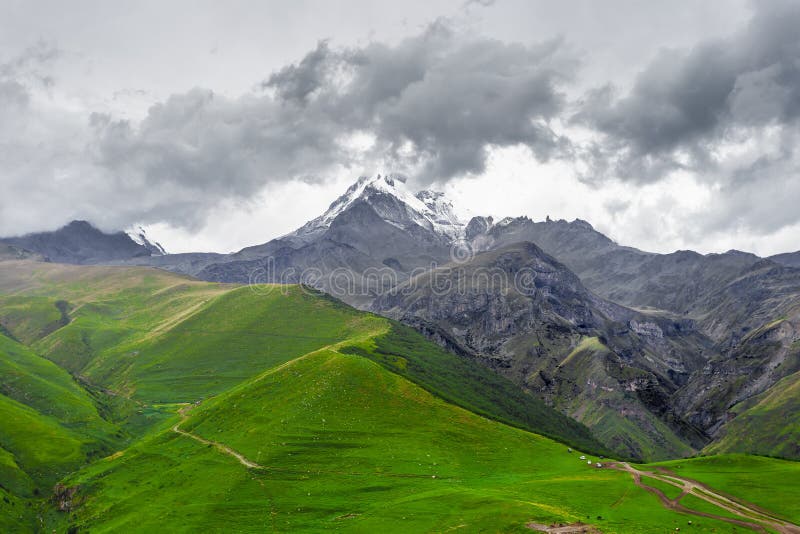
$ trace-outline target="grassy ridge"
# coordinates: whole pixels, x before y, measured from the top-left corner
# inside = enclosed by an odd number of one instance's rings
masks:
[[[0,429],[0,447],[13,455],[16,465],[20,468],[33,480],[42,485],[51,484],[73,469],[78,467],[86,460],[87,452],[85,445],[89,444],[80,435],[65,428],[55,419],[44,415],[31,408],[4,396],[0,396],[0,421],[4,421]]]
[[[432,344],[412,329],[394,322],[388,332],[374,338],[371,343],[356,344],[343,347],[341,351],[366,357],[419,385],[446,400],[481,415],[562,441],[582,449],[600,454],[611,454],[591,434],[587,428],[547,406],[540,400],[524,392],[508,380],[482,366],[479,362],[472,361],[459,357]]]
[[[30,497],[37,491],[46,488],[66,473],[80,466],[93,457],[104,454],[119,442],[117,427],[101,418],[91,397],[62,369],[35,354],[29,348],[0,334],[0,419],[3,423],[0,427],[0,486],[17,495]]]
[[[339,342],[361,331],[369,331],[379,319],[358,314],[355,310],[333,302],[315,298],[296,287],[287,290],[255,291],[250,288],[235,289],[218,296],[160,335],[146,335],[97,354],[82,372],[92,380],[126,393],[134,398],[149,402],[176,402],[193,401],[222,392],[259,372],[326,345]]]
[[[32,408],[44,415],[52,417],[68,428],[102,439],[112,435],[116,432],[116,428],[101,417],[93,400],[87,392],[77,384],[69,374],[58,366],[34,353],[31,349],[0,334],[0,394]]]
[[[0,296],[0,333],[25,343],[31,343],[46,336],[63,325],[63,314],[56,306],[57,299],[45,297]]]

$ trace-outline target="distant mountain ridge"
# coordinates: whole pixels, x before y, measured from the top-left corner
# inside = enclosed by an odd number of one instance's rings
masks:
[[[17,237],[0,238],[1,243],[37,254],[47,261],[61,263],[90,264],[167,254],[159,243],[150,243],[143,230],[133,235],[123,232],[107,234],[96,228],[86,221],[76,220],[55,231],[35,233]]]
[[[769,257],[768,259],[785,266],[792,267],[800,267],[800,251],[797,252],[780,254]]]
[[[246,248],[219,261],[211,261],[191,274],[206,280],[245,283],[254,281],[292,283],[305,282],[359,307],[366,308],[376,295],[407,279],[413,272],[450,261],[451,246],[462,237],[467,226],[456,217],[449,202],[441,193],[425,191],[415,194],[409,191],[402,176],[378,175],[361,178],[333,203],[326,212],[295,231],[261,245]]]

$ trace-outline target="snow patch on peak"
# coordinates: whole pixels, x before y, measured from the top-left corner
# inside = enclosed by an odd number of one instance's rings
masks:
[[[466,225],[456,214],[452,202],[447,198],[443,192],[427,190],[424,190],[417,193],[416,198],[420,200],[434,215],[437,223],[457,227],[462,227]]]
[[[125,231],[129,238],[137,244],[146,248],[150,251],[151,255],[157,256],[160,255],[167,255],[166,250],[162,247],[160,243],[154,241],[150,241],[147,236],[145,229],[141,226],[133,227]]]

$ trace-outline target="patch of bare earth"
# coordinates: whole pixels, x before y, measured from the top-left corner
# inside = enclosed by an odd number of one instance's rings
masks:
[[[550,525],[534,523],[528,523],[526,526],[531,529],[538,532],[543,532],[553,534],[601,534],[601,531],[594,526],[585,524],[579,522],[567,525],[563,524],[552,524]]]

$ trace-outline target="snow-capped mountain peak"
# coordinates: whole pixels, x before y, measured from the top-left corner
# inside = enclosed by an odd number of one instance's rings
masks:
[[[384,220],[399,227],[404,227],[409,224],[416,224],[450,240],[458,239],[463,235],[465,224],[455,216],[451,202],[445,198],[443,193],[431,191],[422,191],[414,195],[406,185],[406,179],[402,175],[390,174],[383,175],[379,174],[375,176],[364,176],[359,178],[346,192],[333,202],[324,214],[311,221],[289,236],[303,239],[317,235],[329,227],[334,220],[357,202],[362,201],[369,203]]]

